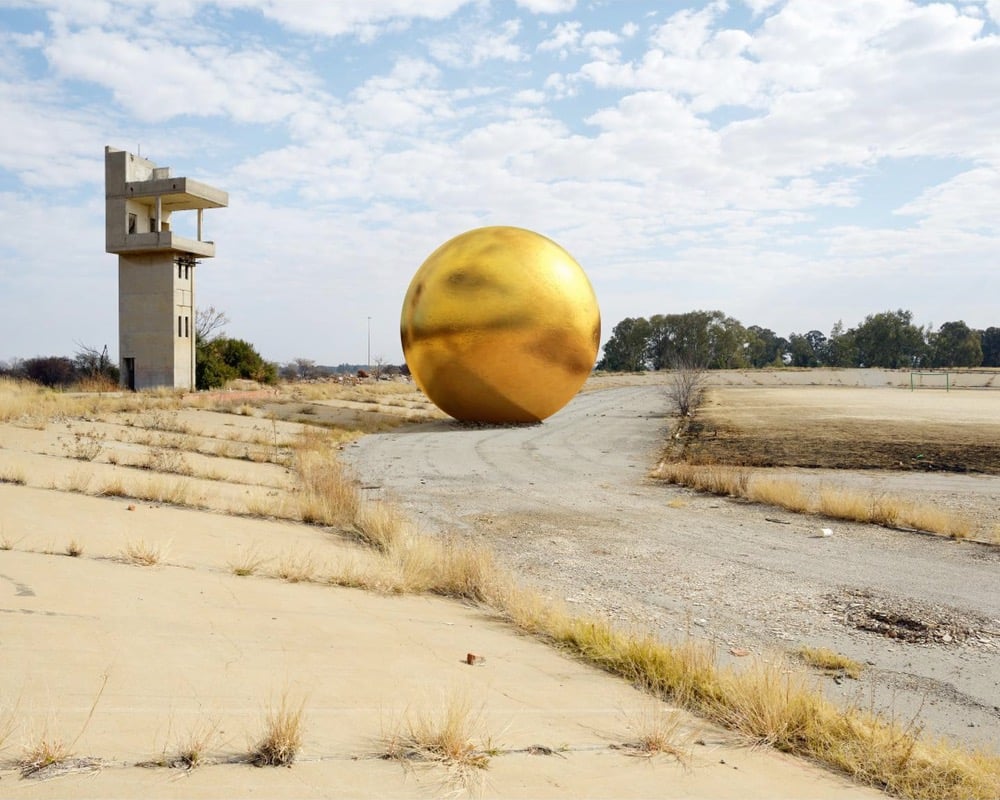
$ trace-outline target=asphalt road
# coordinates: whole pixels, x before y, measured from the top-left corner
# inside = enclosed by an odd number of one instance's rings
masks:
[[[601,613],[622,625],[652,631],[668,641],[691,635],[715,641],[722,661],[738,661],[729,650],[749,650],[757,656],[804,645],[829,647],[869,665],[860,681],[816,678],[831,695],[924,726],[929,731],[1000,751],[1000,548],[875,527],[835,523],[662,485],[647,478],[670,427],[662,386],[632,386],[585,393],[541,425],[517,427],[468,426],[443,421],[366,437],[344,453],[370,494],[394,500],[429,533],[486,540],[521,579],[587,613]]]

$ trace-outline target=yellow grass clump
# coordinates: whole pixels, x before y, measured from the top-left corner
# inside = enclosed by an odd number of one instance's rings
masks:
[[[798,649],[795,653],[802,661],[811,666],[829,673],[842,674],[854,679],[859,678],[864,667],[861,663],[827,648],[813,648],[805,646]]]
[[[801,484],[795,481],[766,477],[754,476],[747,489],[746,498],[757,503],[775,506],[799,513],[807,512],[811,509],[812,501],[811,497]]]
[[[295,760],[302,746],[305,700],[294,704],[286,691],[282,696],[278,705],[269,708],[264,719],[263,730],[258,740],[249,753],[249,761],[256,766],[290,766]]]
[[[745,468],[714,464],[709,465],[691,464],[684,462],[664,462],[659,463],[652,475],[669,483],[677,484],[720,496],[745,497],[750,476],[749,470]]]

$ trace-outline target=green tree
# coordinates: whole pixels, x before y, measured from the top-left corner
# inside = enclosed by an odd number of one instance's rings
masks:
[[[654,369],[667,369],[678,363],[683,363],[695,368],[734,368],[748,365],[747,351],[750,343],[750,337],[741,323],[719,311],[704,311],[700,310],[681,314],[655,315],[649,319],[651,329],[647,356]]]
[[[746,357],[750,366],[759,368],[769,366],[784,366],[784,356],[789,350],[789,342],[783,337],[778,336],[773,330],[753,325],[746,328],[747,340]]]
[[[989,327],[981,332],[980,337],[981,348],[983,353],[983,357],[981,365],[987,367],[1000,367],[1000,327]]]
[[[273,385],[277,380],[277,369],[275,364],[265,361],[251,344],[243,340],[221,336],[210,340],[197,340],[196,345],[196,385],[199,390],[220,387],[230,380],[241,378]]]
[[[844,330],[843,322],[839,320],[833,327],[825,346],[825,365],[835,367],[848,367],[857,365],[857,349],[855,345],[854,332]]]
[[[615,326],[609,339],[605,345],[603,358],[597,363],[597,369],[609,371],[644,371],[647,367],[646,353],[651,329],[649,321],[644,318],[625,318]]]
[[[937,367],[977,367],[983,363],[983,352],[979,333],[969,328],[964,321],[953,321],[942,324],[937,332],[931,336],[931,365]]]
[[[928,351],[924,331],[912,323],[912,312],[900,309],[894,312],[889,311],[867,316],[864,322],[852,331],[857,353],[856,357],[858,365],[865,367],[903,368],[919,366],[927,360]]]

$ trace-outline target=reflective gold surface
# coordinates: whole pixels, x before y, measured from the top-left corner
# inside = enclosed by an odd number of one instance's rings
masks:
[[[405,359],[417,384],[438,407],[456,419],[492,423],[535,422],[554,414],[574,396],[592,369],[599,348],[600,314],[594,291],[580,265],[556,243],[532,231],[510,227],[487,227],[466,232],[448,241],[431,254],[415,274],[405,298],[401,318],[401,337]]]

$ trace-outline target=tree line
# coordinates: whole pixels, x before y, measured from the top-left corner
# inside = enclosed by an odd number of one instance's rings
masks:
[[[914,324],[912,312],[903,309],[870,314],[861,323],[847,330],[839,320],[827,335],[818,330],[791,334],[786,338],[758,325],[747,326],[720,311],[696,311],[622,319],[614,328],[596,368],[609,371],[646,371],[686,366],[711,369],[756,368],[775,366],[820,367],[876,367],[891,368],[1000,367],[1000,326],[975,330],[962,321],[944,322],[937,330]]]

